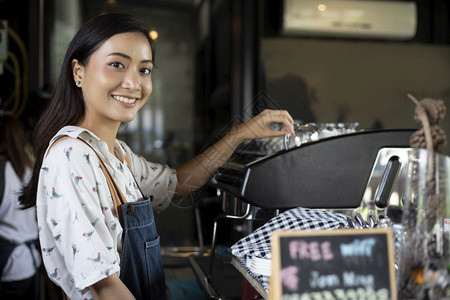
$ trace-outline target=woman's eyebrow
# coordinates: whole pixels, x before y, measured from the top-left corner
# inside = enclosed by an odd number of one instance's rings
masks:
[[[129,59],[130,61],[131,57],[130,56],[120,52],[115,52],[111,53],[107,56],[120,56],[126,59]],[[150,59],[146,59],[141,61],[143,63],[149,63],[153,64],[153,61]]]

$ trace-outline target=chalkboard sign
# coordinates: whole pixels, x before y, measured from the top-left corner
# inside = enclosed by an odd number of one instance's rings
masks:
[[[392,237],[391,231],[387,229],[341,229],[337,230],[311,230],[275,231],[272,235],[272,272],[269,295],[270,299],[391,299],[397,300]]]

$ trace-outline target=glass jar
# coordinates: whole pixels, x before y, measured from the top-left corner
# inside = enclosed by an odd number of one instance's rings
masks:
[[[450,219],[450,158],[441,154],[431,153],[423,149],[413,149],[409,152],[408,169],[408,175],[405,193],[403,197],[402,240],[398,278],[398,299],[447,299],[450,295],[450,253],[449,249],[450,233],[449,225]]]

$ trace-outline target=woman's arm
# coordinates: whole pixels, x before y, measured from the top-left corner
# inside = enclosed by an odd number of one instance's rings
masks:
[[[196,157],[177,169],[177,175],[178,183],[174,198],[181,198],[187,195],[194,190],[199,188],[207,182],[222,164],[226,162],[238,146],[244,141],[248,139],[264,138],[284,135],[293,133],[293,120],[287,111],[281,110],[269,110],[267,109],[262,112],[247,122],[234,126],[223,138]],[[271,130],[270,125],[275,122],[283,124],[283,130]]]
[[[131,299],[135,299],[129,290],[125,285],[120,279],[116,273],[115,273],[101,280],[89,287],[89,289],[93,297],[97,300],[101,299],[110,300],[118,299],[122,300]]]

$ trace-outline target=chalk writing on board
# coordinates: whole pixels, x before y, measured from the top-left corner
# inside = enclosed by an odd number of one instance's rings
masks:
[[[337,230],[325,232],[312,232],[280,233],[274,245],[274,255],[278,255],[279,261],[273,261],[273,266],[279,269],[274,274],[280,284],[279,293],[282,299],[347,299],[351,298],[380,299],[395,299],[395,274],[393,270],[393,257],[390,231],[382,230]]]
[[[348,256],[364,256],[371,257],[372,255],[372,251],[373,247],[375,244],[375,239],[373,238],[369,238],[361,240],[357,239],[354,241],[350,243],[346,244],[341,244],[340,246],[341,254],[343,257]]]

